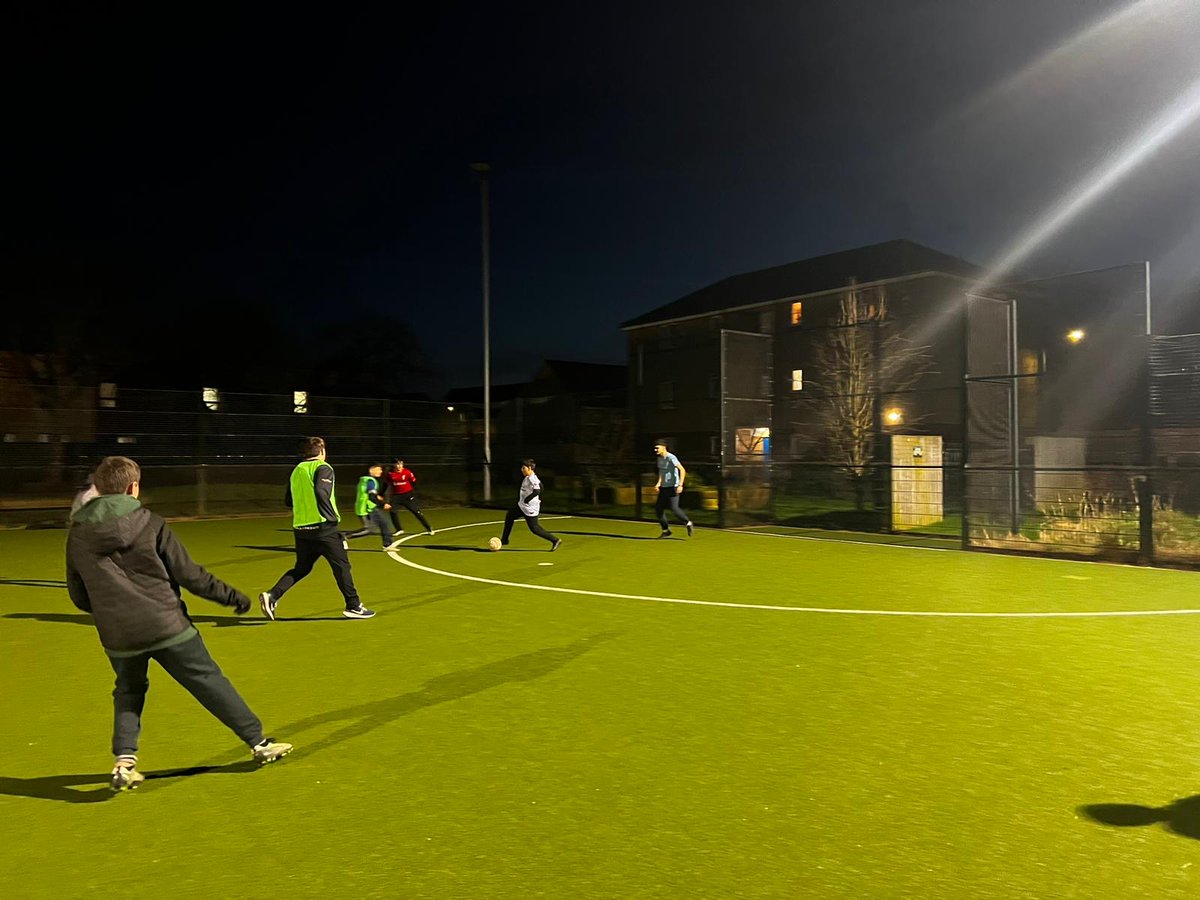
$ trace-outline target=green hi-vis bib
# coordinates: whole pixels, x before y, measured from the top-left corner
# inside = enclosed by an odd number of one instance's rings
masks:
[[[369,492],[378,490],[378,483],[373,476],[368,475],[360,478],[357,487],[355,503],[355,514],[361,517],[367,515],[375,505],[369,498]]]
[[[311,526],[321,524],[324,520],[318,508],[315,487],[316,471],[323,466],[330,468],[329,476],[332,482],[334,475],[332,467],[322,460],[316,459],[302,462],[296,466],[290,478],[293,514],[293,527]],[[331,483],[330,500],[336,518],[340,523],[340,517],[338,513],[332,484]]]

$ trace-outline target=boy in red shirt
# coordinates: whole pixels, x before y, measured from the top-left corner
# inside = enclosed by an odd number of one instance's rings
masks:
[[[400,523],[397,506],[402,506],[415,516],[428,534],[436,534],[416,504],[415,474],[405,467],[403,458],[396,458],[392,470],[387,473],[388,486],[387,491],[387,498],[391,505],[390,513],[395,530],[392,537],[397,537],[405,533]]]

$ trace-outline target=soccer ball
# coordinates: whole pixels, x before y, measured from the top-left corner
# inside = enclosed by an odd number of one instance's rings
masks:
[[[497,537],[491,537],[488,542],[488,546],[491,551],[499,551],[502,546],[501,540]]]

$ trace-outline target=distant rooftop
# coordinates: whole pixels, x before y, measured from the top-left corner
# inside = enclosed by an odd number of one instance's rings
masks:
[[[943,273],[970,278],[979,277],[983,270],[972,263],[905,239],[898,239],[882,243],[834,253],[769,268],[731,276],[626,322],[621,327],[627,329],[793,297],[799,297],[844,287],[852,282],[867,283],[931,272]]]

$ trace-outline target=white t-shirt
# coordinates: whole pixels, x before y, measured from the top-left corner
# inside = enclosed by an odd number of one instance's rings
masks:
[[[541,483],[536,474],[527,475],[523,480],[519,491],[518,506],[523,514],[533,516],[539,515],[541,500],[540,495],[526,502],[524,498],[532,492],[541,490]]]

